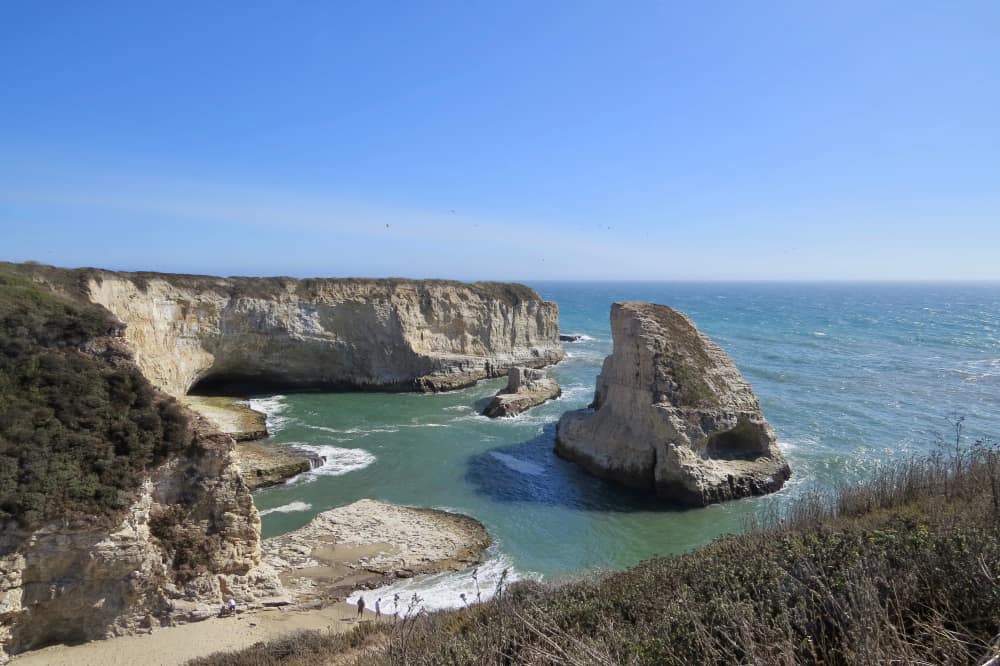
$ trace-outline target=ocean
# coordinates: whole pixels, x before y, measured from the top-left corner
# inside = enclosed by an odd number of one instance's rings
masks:
[[[585,336],[580,342],[566,343],[566,360],[549,370],[561,383],[564,396],[513,419],[489,420],[477,412],[506,381],[494,379],[465,390],[442,394],[301,394],[256,397],[253,404],[267,413],[272,443],[306,446],[328,457],[325,466],[255,495],[265,538],[299,528],[321,511],[366,498],[459,511],[483,521],[495,541],[477,577],[485,592],[505,569],[509,579],[536,578],[550,580],[627,567],[656,556],[685,552],[745,526],[747,518],[808,493],[855,482],[883,464],[930,452],[954,436],[953,421],[963,416],[965,441],[1000,436],[1000,284],[581,283],[531,282],[544,298],[559,303],[561,332]],[[612,301],[641,300],[666,304],[685,312],[730,355],[757,393],[792,470],[792,478],[780,493],[698,509],[678,510],[591,477],[553,454],[555,424],[562,413],[589,404],[601,363],[611,349],[609,312]],[[471,572],[404,581],[381,595],[419,593],[427,609],[459,606],[459,592],[475,593]]]

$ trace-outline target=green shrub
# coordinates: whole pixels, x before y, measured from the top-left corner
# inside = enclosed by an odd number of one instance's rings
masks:
[[[56,518],[79,518],[89,520],[109,518],[127,506],[146,471],[191,442],[187,419],[173,401],[158,399],[149,383],[123,355],[100,345],[101,338],[119,333],[121,326],[104,308],[58,296],[7,267],[0,267],[0,521],[14,520],[26,528]],[[98,345],[92,354],[81,350],[87,343]]]

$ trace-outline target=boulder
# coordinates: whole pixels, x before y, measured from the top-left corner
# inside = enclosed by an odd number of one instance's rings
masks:
[[[483,414],[491,418],[515,416],[533,407],[560,396],[562,391],[555,380],[548,377],[544,371],[522,367],[512,367],[508,372],[508,384],[506,388],[498,392],[484,410]]]
[[[654,494],[675,505],[697,506],[778,490],[790,476],[790,470],[777,446],[773,430],[763,416],[756,394],[724,351],[699,331],[687,316],[663,305],[637,302],[614,303],[611,310],[613,353],[605,359],[591,408],[565,413],[557,425],[556,454],[579,464],[595,475]]]

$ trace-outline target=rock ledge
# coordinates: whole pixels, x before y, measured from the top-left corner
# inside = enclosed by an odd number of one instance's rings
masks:
[[[553,379],[548,377],[544,371],[521,367],[512,367],[508,373],[508,383],[507,387],[498,392],[482,413],[491,418],[515,416],[529,409],[561,395],[561,389],[558,383]]]

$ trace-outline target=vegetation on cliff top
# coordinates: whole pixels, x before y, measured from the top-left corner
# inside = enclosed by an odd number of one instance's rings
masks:
[[[652,560],[628,571],[561,585],[518,583],[503,591],[498,599],[459,611],[419,615],[405,621],[375,626],[384,635],[373,654],[334,661],[329,657],[374,630],[366,626],[358,636],[313,634],[306,640],[268,644],[194,661],[197,666],[303,666],[325,664],[750,664],[846,664],[901,663],[969,664],[997,654],[1000,625],[1000,457],[996,448],[980,444],[969,450],[885,467],[862,485],[802,499],[785,515],[682,556]]]
[[[150,385],[125,356],[100,340],[118,333],[121,325],[103,308],[58,296],[35,283],[9,265],[0,266],[0,522],[13,520],[27,528],[55,518],[80,518],[91,522],[112,516],[127,506],[146,470],[164,460],[172,452],[186,447],[192,439],[187,420],[176,403],[158,399]],[[90,354],[81,350],[88,343],[97,347]]]

